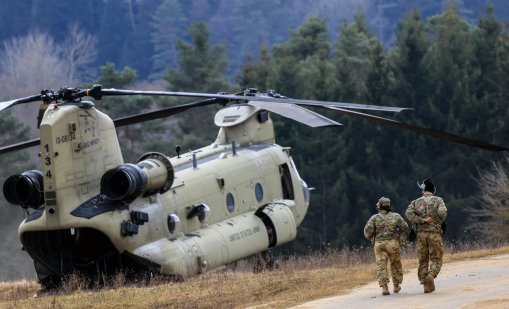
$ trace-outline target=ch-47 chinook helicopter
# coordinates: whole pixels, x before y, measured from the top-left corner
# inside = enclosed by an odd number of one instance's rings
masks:
[[[40,94],[0,103],[0,110],[24,103],[42,101],[39,122],[40,138],[0,148],[2,153],[39,145],[41,169],[10,176],[4,183],[3,192],[7,201],[26,209],[28,214],[19,227],[19,236],[24,249],[32,258],[39,281],[46,288],[54,287],[67,275],[75,272],[99,278],[125,270],[137,272],[148,271],[185,278],[257,254],[295,239],[298,227],[305,217],[309,204],[309,189],[299,175],[288,148],[276,144],[270,111],[314,127],[341,125],[304,107],[318,107],[369,120],[402,128],[493,151],[509,150],[503,147],[363,113],[355,110],[399,112],[406,108],[333,102],[289,99],[273,92],[259,93],[252,89],[235,94],[223,94],[105,89],[95,84],[91,89],[65,88],[58,91],[43,90]],[[224,106],[217,113],[214,120],[219,129],[216,140],[208,146],[186,153],[179,152],[173,157],[154,152],[145,153],[136,163],[124,163],[115,127],[170,116],[186,110],[212,104]],[[94,102],[82,100],[87,96],[99,101],[103,96],[124,96],[129,95],[198,97],[199,101],[114,120],[94,107]]]

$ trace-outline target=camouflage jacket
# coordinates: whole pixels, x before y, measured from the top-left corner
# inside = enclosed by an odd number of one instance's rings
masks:
[[[364,236],[373,243],[377,241],[394,239],[402,241],[406,238],[406,235],[408,227],[407,223],[405,221],[398,213],[382,210],[377,214],[373,215],[368,221],[365,226],[364,231]]]
[[[406,211],[405,215],[407,219],[413,223],[415,231],[417,232],[421,231],[443,233],[441,226],[445,219],[447,214],[447,210],[444,202],[442,198],[430,194],[426,194],[421,197],[411,202]],[[423,219],[429,216],[434,220],[431,224],[425,224]]]

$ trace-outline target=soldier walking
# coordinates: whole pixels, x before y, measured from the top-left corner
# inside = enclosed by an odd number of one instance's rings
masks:
[[[424,293],[432,293],[435,289],[434,279],[439,275],[442,264],[444,246],[443,241],[443,232],[442,225],[444,222],[448,211],[442,198],[435,196],[436,188],[433,182],[429,179],[425,179],[422,184],[417,183],[423,192],[421,197],[411,202],[407,209],[405,214],[407,219],[412,223],[414,229],[417,234],[417,254],[419,262],[418,273],[418,278],[420,282],[424,287]]]
[[[403,280],[403,274],[400,256],[401,252],[399,243],[405,241],[408,225],[398,213],[391,212],[391,204],[390,199],[383,197],[378,200],[376,205],[378,213],[372,216],[368,221],[364,229],[364,236],[371,241],[374,247],[376,262],[376,273],[379,284],[383,290],[382,295],[390,295],[388,287],[389,279],[387,268],[388,260],[390,263],[394,293],[398,293],[401,289],[401,284]]]

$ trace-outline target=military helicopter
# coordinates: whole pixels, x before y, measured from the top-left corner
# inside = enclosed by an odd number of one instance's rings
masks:
[[[262,252],[295,240],[298,227],[304,219],[310,202],[310,191],[305,181],[300,177],[289,148],[276,144],[271,113],[276,113],[313,127],[342,125],[305,107],[317,107],[442,138],[459,143],[494,151],[508,150],[508,148],[363,113],[358,110],[401,112],[407,108],[347,103],[290,99],[271,91],[262,94],[252,88],[235,94],[103,89],[100,84],[89,88],[63,88],[57,91],[44,90],[39,94],[0,103],[0,110],[27,103],[41,101],[39,121],[40,138],[0,148],[0,154],[39,145],[41,168],[8,177],[2,190],[7,201],[26,210],[28,214],[19,227],[19,236],[23,247],[33,260],[39,282],[46,288],[56,287],[68,274],[78,272],[92,278],[116,275],[118,271],[152,272],[184,279]],[[182,154],[178,146],[174,157],[152,151],[142,155],[136,163],[124,163],[115,128],[145,121],[170,116],[190,109],[215,104],[222,106],[213,119],[219,129],[217,139],[207,146]],[[97,101],[104,96],[126,96],[131,95],[193,97],[201,100],[164,109],[114,120],[97,109],[93,102],[83,98],[90,97]]]

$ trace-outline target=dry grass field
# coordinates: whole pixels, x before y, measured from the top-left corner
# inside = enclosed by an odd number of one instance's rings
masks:
[[[110,286],[91,290],[84,288],[85,284],[79,278],[71,277],[58,292],[34,296],[41,287],[35,282],[20,281],[0,283],[0,308],[218,308],[286,308],[316,299],[347,293],[351,289],[375,280],[374,260],[371,248],[347,249],[320,254],[312,254],[301,257],[288,257],[282,260],[275,270],[256,273],[252,272],[253,262],[243,261],[234,269],[228,268],[219,269],[179,283],[156,280],[147,281],[140,285],[125,284],[122,277],[116,278]],[[509,253],[509,247],[489,248],[474,248],[466,246],[457,247],[448,246],[444,262],[451,262]],[[403,265],[406,270],[417,266],[413,248],[405,248],[403,256]]]

